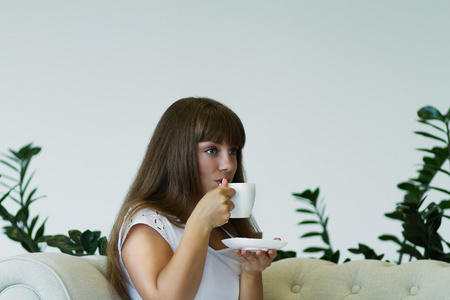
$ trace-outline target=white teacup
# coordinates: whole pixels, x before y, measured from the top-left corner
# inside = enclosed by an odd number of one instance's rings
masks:
[[[256,184],[250,183],[228,183],[228,187],[232,188],[237,192],[231,199],[235,206],[235,207],[231,212],[231,218],[246,218],[250,217],[251,211],[252,211],[255,199],[255,192]]]

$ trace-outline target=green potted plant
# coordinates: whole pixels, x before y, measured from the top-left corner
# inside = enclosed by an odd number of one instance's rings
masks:
[[[41,152],[41,148],[35,146],[31,143],[17,151],[10,149],[8,154],[3,154],[4,159],[0,159],[0,164],[9,170],[9,174],[4,173],[0,174],[0,184],[8,190],[0,197],[0,216],[9,224],[3,227],[5,233],[12,241],[19,242],[26,251],[31,252],[41,252],[43,249],[42,245],[45,243],[49,246],[59,248],[61,252],[73,255],[90,255],[95,254],[97,250],[100,255],[106,255],[107,239],[101,236],[101,232],[87,230],[83,232],[76,230],[70,230],[67,236],[62,234],[54,235],[44,235],[45,227],[48,218],[39,224],[39,215],[31,217],[30,210],[30,206],[39,199],[46,196],[37,196],[37,188],[31,188],[31,182],[36,172],[28,173],[32,159]],[[7,209],[6,201],[10,201],[8,207],[16,206],[16,210],[12,213],[11,208]]]
[[[432,106],[424,106],[417,113],[419,118],[418,122],[426,126],[432,131],[416,131],[415,133],[439,144],[430,148],[419,148],[418,150],[425,153],[417,176],[398,184],[398,188],[404,191],[405,195],[402,201],[397,203],[394,211],[384,215],[389,218],[401,222],[403,230],[401,237],[391,234],[384,234],[379,236],[379,240],[396,243],[399,256],[393,263],[401,264],[407,256],[408,260],[417,259],[432,259],[450,262],[450,244],[438,233],[443,219],[450,219],[445,213],[450,207],[450,192],[449,188],[438,187],[433,185],[433,181],[439,173],[450,178],[450,109],[445,115]],[[306,220],[301,221],[298,225],[316,225],[321,229],[305,233],[301,238],[322,237],[323,246],[308,247],[302,252],[311,253],[322,253],[321,259],[337,262],[339,261],[340,252],[332,248],[327,228],[329,218],[325,214],[325,206],[319,198],[320,189],[318,188],[313,191],[308,189],[301,193],[292,194],[307,207],[297,208],[297,212],[311,216]],[[370,247],[360,243],[357,248],[348,249],[351,253],[364,255],[365,259],[376,259],[380,260],[384,259],[384,254],[378,254]],[[437,191],[445,197],[437,202],[431,201],[426,197],[431,190]]]

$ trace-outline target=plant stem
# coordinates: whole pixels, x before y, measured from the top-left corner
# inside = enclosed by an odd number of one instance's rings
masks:
[[[450,135],[449,120],[446,119],[445,121],[447,137],[447,150],[448,154],[449,168],[449,172],[450,170]]]
[[[398,262],[397,264],[399,265],[401,264],[403,259],[404,251],[400,251]],[[406,243],[406,238],[404,238],[402,243],[402,247],[401,245],[402,249]]]
[[[323,232],[327,234],[327,240],[329,241],[324,241],[328,246],[330,251],[333,253],[335,253],[334,252],[331,245],[330,236],[329,238],[328,234],[325,222],[324,222],[322,214],[317,207],[317,205],[314,205],[314,209],[315,209],[317,215],[318,215],[320,223],[323,229]]]
[[[0,203],[0,214],[10,222],[11,224],[17,231],[22,238],[24,243],[33,251],[31,252],[40,252],[41,250],[36,246],[34,242],[29,239],[29,238],[18,225],[16,221]]]
[[[22,172],[24,172],[24,162],[22,161],[20,165],[20,175],[19,190],[21,206],[25,205],[24,204],[24,194],[23,185],[23,181],[25,174]],[[22,179],[22,175],[23,173],[23,178]]]

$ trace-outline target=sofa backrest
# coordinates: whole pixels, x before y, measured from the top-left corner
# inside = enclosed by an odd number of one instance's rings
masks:
[[[393,300],[398,299],[418,299],[443,300],[450,299],[450,264],[438,261],[422,260],[405,263],[401,265],[395,265],[385,262],[374,260],[362,260],[349,262],[338,265],[324,260],[301,258],[289,258],[277,262],[263,272],[264,288],[264,299],[268,300],[291,299],[321,299],[325,300],[342,299],[350,300],[355,299]]]

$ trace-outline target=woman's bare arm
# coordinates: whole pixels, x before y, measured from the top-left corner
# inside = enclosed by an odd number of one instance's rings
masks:
[[[271,249],[266,252],[259,250],[252,252],[244,250],[237,250],[237,253],[240,258],[242,262],[241,271],[239,300],[263,300],[263,294],[262,271],[271,265],[272,261],[278,255],[275,249]]]
[[[212,229],[220,226],[228,222],[230,215],[230,211],[234,206],[230,199],[235,193],[233,189],[223,186],[209,192],[201,199],[192,213],[186,224],[182,238],[175,253],[161,235],[151,227],[142,224],[133,226],[129,232],[122,248],[122,258],[135,287],[143,299],[194,299],[200,285],[203,273],[210,236]]]
[[[158,232],[149,226],[140,224],[134,226],[130,231],[122,249],[122,256],[128,272],[138,292],[143,299],[194,299],[199,287],[203,273],[210,232],[204,227],[200,228],[194,224],[191,226],[186,225],[185,231],[177,251],[174,254],[171,248]]]

